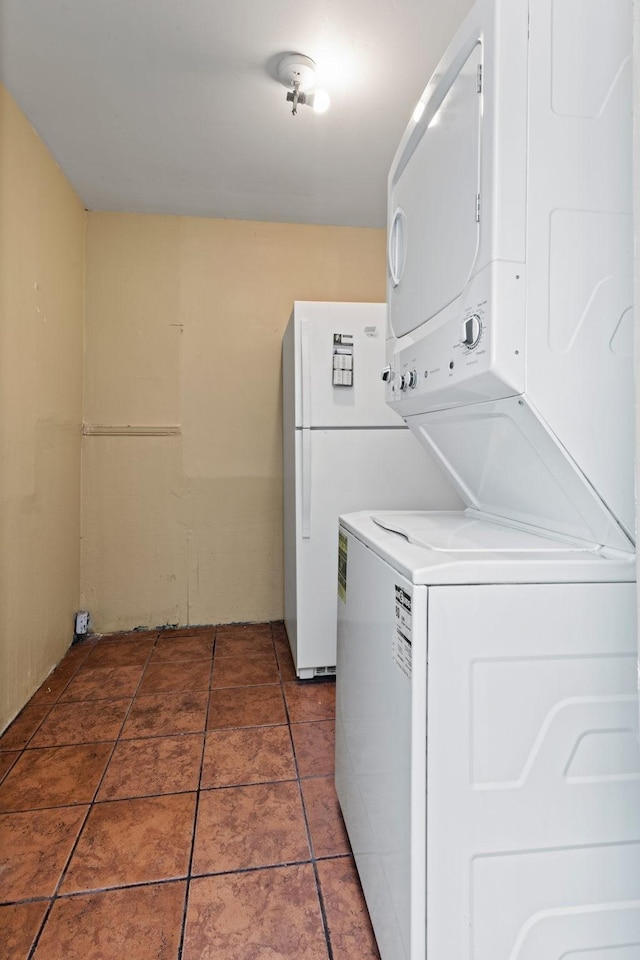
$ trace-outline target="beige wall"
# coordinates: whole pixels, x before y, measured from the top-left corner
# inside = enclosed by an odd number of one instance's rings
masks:
[[[82,604],[92,612],[94,629],[102,631],[165,623],[199,623],[280,618],[282,607],[281,339],[294,299],[381,300],[385,298],[384,231],[170,217],[94,213],[88,214],[85,353],[85,425],[106,435],[86,435],[83,444],[82,543]],[[161,436],[127,435],[158,427]]]
[[[69,184],[5,89],[0,86],[0,731],[17,712],[69,646],[73,633],[73,615],[79,604],[80,462],[82,384],[83,258],[85,211]]]

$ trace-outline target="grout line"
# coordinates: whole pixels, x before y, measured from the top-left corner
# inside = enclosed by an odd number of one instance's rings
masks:
[[[0,775],[0,785],[9,773],[13,768],[20,757],[25,750],[17,750],[15,751],[2,751],[0,755],[8,755],[11,753],[15,753],[16,755],[13,760],[6,769],[2,775]]]
[[[5,752],[24,751],[49,715],[56,703],[44,704],[41,705],[35,704],[33,706],[36,710],[40,709],[45,710],[44,716],[40,720],[33,729],[29,735],[24,738],[20,746],[16,745],[12,750],[11,746],[3,746],[1,739],[0,742],[0,752]],[[3,733],[3,738],[10,732],[11,728],[20,718],[23,713],[32,705],[29,700]]]
[[[0,907],[20,905],[32,903],[42,903],[47,902],[52,898],[48,896],[45,895],[41,896],[37,896],[21,898],[14,900],[0,900]]]
[[[329,960],[334,960],[332,942],[331,944],[330,930],[318,871],[317,866],[317,862],[315,859],[312,864],[316,887],[316,891],[320,908],[321,915],[326,944]]]
[[[187,874],[173,877],[139,881],[108,886],[96,887],[59,893],[51,896],[42,896],[30,897],[13,900],[0,901],[0,907],[23,905],[33,903],[45,903],[51,901],[66,900],[93,894],[125,889],[158,885],[176,882],[185,882],[213,877],[230,876],[238,874],[248,874],[260,871],[281,869],[296,866],[302,866],[313,865],[311,860],[292,860],[226,870]],[[316,863],[329,862],[336,860],[351,860],[351,854],[341,854],[316,858]]]
[[[50,901],[36,934],[33,939],[32,944],[27,957],[27,960],[31,960],[36,950],[44,929],[47,923],[53,907],[54,900],[53,897]]]
[[[310,854],[310,861],[313,872],[318,903],[320,910],[322,927],[329,960],[334,960],[330,936],[329,926],[316,863],[317,859],[315,854],[310,825],[302,788],[302,781],[291,728],[291,721],[284,691],[284,681],[281,681],[283,685],[283,694],[290,738],[297,778],[298,789]]]
[[[204,721],[204,731],[202,737],[202,748],[194,809],[190,854],[187,869],[187,874],[183,907],[183,912],[178,950],[177,960],[181,960],[183,953],[184,943],[186,932],[187,917],[190,887],[195,849],[196,835],[201,791],[201,787],[207,741],[207,728],[211,703],[211,693],[213,678],[213,659],[217,634],[217,629],[213,636],[212,654],[209,675],[209,690]]]
[[[57,899],[68,900],[84,896],[111,892],[121,890],[137,889],[140,888],[165,885],[172,883],[186,883],[187,879],[184,874],[179,876],[171,877],[152,880],[140,881],[128,884],[122,884],[118,886],[95,887],[90,889],[77,891],[61,894]]]

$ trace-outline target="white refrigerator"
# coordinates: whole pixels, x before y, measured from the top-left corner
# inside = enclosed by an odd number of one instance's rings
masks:
[[[385,304],[321,302],[296,302],[283,341],[283,421],[285,624],[298,677],[303,680],[335,673],[338,545],[338,518],[341,513],[366,509],[443,509],[460,507],[460,502],[434,462],[406,427],[402,419],[386,405],[381,374],[384,365],[386,310]]]

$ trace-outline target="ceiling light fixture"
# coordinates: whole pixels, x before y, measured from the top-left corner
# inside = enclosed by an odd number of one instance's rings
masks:
[[[291,113],[296,116],[298,105],[307,105],[312,107],[316,113],[323,113],[328,109],[330,102],[329,95],[323,90],[313,90],[316,77],[316,66],[313,60],[303,55],[297,54],[287,54],[279,61],[277,69],[278,78],[283,85],[288,88],[287,101],[293,104]]]

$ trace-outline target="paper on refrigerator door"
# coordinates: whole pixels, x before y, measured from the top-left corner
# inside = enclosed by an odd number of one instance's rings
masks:
[[[354,339],[352,334],[340,334],[334,333],[333,338],[333,348],[332,381],[333,386],[353,386],[353,363]]]

